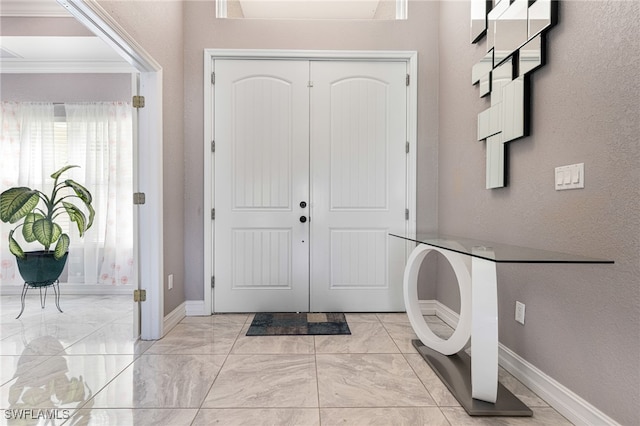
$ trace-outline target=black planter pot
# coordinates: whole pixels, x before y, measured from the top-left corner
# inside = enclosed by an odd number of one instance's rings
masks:
[[[57,281],[63,270],[67,260],[68,252],[60,259],[55,259],[52,251],[35,251],[31,252],[25,252],[26,258],[22,259],[17,258],[18,269],[22,277],[26,283],[33,287],[40,287],[50,285]]]

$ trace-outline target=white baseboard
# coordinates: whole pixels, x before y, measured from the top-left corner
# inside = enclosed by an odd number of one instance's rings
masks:
[[[183,302],[183,303],[177,306],[174,310],[164,317],[163,324],[163,332],[165,335],[181,321],[186,315],[186,311],[185,307],[187,302]]]
[[[556,410],[576,425],[619,425],[617,422],[563,385],[543,372],[533,365],[529,363],[504,345],[499,344],[499,364],[506,370],[545,401]]]
[[[617,422],[566,387],[552,378],[499,342],[499,365],[548,403],[549,405],[576,425],[618,425]],[[455,328],[460,315],[438,301],[430,300],[419,301],[422,315],[436,315],[450,326]]]
[[[60,291],[62,299],[66,295],[131,295],[133,299],[134,286],[130,285],[124,286],[118,286],[94,284],[59,283]],[[4,296],[9,295],[21,295],[23,285],[0,285],[0,295]],[[27,294],[36,294],[37,289],[30,289]]]
[[[186,316],[207,316],[211,315],[211,311],[207,312],[205,308],[205,304],[204,300],[188,300],[185,302],[186,308]]]

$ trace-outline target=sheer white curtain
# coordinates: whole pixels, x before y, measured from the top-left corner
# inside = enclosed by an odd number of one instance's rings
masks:
[[[2,102],[0,109],[0,179],[0,192],[15,186],[24,186],[44,188],[46,193],[51,187],[49,176],[59,166],[48,162],[47,158],[54,158],[54,105],[50,103],[33,103],[25,104],[10,102]],[[8,233],[15,225],[0,223],[0,284],[23,284],[13,255],[8,250]],[[17,233],[15,236],[23,247],[28,247]]]
[[[1,191],[17,185],[51,189],[51,173],[67,164],[80,165],[64,175],[86,186],[93,195],[93,205],[96,211],[93,227],[80,239],[74,224],[63,226],[70,233],[71,241],[67,266],[67,282],[91,284],[126,285],[133,283],[133,217],[132,194],[133,181],[132,134],[132,107],[126,103],[85,103],[65,104],[66,119],[54,116],[54,104],[24,103],[6,103],[2,104],[2,132],[0,138],[0,165]],[[12,226],[3,224],[0,245],[0,257],[2,264],[0,271],[0,283],[22,284],[13,256],[9,252],[6,244],[8,233]]]
[[[69,281],[115,285],[127,285],[133,281],[133,214],[132,195],[133,179],[132,164],[133,160],[132,145],[132,107],[125,103],[83,103],[81,104],[65,104],[66,115],[69,164],[76,164],[82,167],[72,171],[85,174],[78,178],[92,192],[96,214],[93,227],[87,232],[82,245],[71,246],[69,257]]]

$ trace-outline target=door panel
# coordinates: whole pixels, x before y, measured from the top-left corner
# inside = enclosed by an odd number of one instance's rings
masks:
[[[216,283],[214,298],[215,312],[308,311],[308,223],[301,223],[299,217],[308,213],[298,205],[302,201],[309,202],[308,77],[308,62],[217,60],[215,64],[216,79],[215,100],[215,224],[214,262]]]
[[[216,208],[214,256],[215,277],[214,308],[216,312],[303,311],[403,311],[402,276],[405,259],[405,246],[398,240],[388,238],[388,232],[405,232],[406,182],[406,63],[359,62],[215,60],[215,160],[214,204]],[[309,221],[301,222],[300,216],[309,217]]]
[[[405,248],[388,237],[389,232],[404,233],[406,226],[405,214],[406,202],[406,63],[360,62],[311,62],[312,91],[311,100],[312,219],[311,224],[311,311],[404,311],[402,296],[402,275],[405,259]]]

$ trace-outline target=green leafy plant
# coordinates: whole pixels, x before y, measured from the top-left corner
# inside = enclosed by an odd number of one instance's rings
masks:
[[[44,250],[48,252],[53,244],[56,244],[53,252],[56,259],[62,258],[67,251],[71,240],[68,235],[63,233],[61,226],[55,222],[56,218],[66,213],[72,222],[76,223],[81,237],[92,226],[95,212],[92,206],[92,195],[84,186],[70,179],[59,182],[60,176],[68,170],[80,166],[68,165],[55,172],[50,177],[54,179],[54,188],[49,196],[41,191],[25,187],[13,187],[0,194],[0,221],[7,223],[15,223],[23,221],[9,233],[9,251],[18,258],[23,259],[27,256],[13,236],[14,232],[21,227],[24,240],[30,243],[36,241],[44,246]],[[81,200],[89,216],[77,205],[70,201]]]

